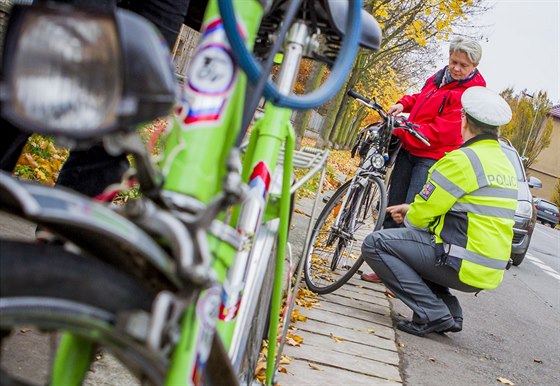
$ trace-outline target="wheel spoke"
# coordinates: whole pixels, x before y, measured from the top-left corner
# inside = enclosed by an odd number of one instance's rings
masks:
[[[373,177],[365,189],[360,185],[350,190],[350,180],[335,192],[321,213],[315,225],[305,267],[305,277],[308,287],[313,291],[319,293],[329,293],[338,288],[351,278],[359,268],[363,261],[360,256],[362,242],[367,235],[375,229],[380,228],[386,205],[385,189],[382,181]],[[350,195],[346,201],[344,208],[341,206],[348,191]],[[334,225],[338,217],[338,221],[336,228]]]

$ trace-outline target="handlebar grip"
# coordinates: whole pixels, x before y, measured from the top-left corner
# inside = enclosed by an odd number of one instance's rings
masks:
[[[370,102],[370,100],[350,89],[349,91],[348,89],[347,95],[356,99],[359,99],[369,104]]]

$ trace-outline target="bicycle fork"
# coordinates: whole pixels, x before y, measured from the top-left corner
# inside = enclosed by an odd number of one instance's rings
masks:
[[[353,191],[358,187],[357,184],[359,184],[362,188],[360,195],[364,195],[364,189],[367,184],[367,178],[362,177],[360,174],[361,170],[359,168],[354,176],[350,185],[348,191],[340,204],[340,208],[337,213],[336,218],[332,226],[332,229],[337,232],[341,232],[341,227],[342,215],[346,212],[345,210],[349,199],[352,195]],[[360,196],[357,202],[360,202],[361,197]]]

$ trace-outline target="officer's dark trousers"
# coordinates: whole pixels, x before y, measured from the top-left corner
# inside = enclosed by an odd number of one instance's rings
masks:
[[[436,257],[435,246],[430,233],[408,228],[397,228],[374,232],[366,237],[362,246],[362,256],[368,264],[383,281],[386,286],[414,312],[413,321],[420,323],[426,323],[450,315],[462,318],[462,310],[457,298],[449,292],[449,287],[465,292],[476,292],[481,290],[465,284],[459,280],[457,271],[447,266],[436,266]]]

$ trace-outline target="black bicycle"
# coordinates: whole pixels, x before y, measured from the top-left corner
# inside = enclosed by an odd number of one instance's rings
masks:
[[[377,112],[381,116],[382,120],[363,129],[358,136],[351,153],[352,157],[360,155],[360,165],[352,178],[346,182],[329,197],[325,197],[326,204],[315,223],[309,242],[306,248],[304,273],[307,286],[312,291],[321,294],[329,293],[341,287],[358,271],[363,262],[361,255],[361,241],[370,232],[381,228],[385,216],[387,201],[385,178],[389,169],[393,165],[400,146],[400,140],[391,134],[396,127],[404,129],[429,146],[428,140],[416,130],[416,125],[409,122],[403,117],[394,117],[386,113],[385,109],[374,99],[370,100],[349,89],[348,95]]]

